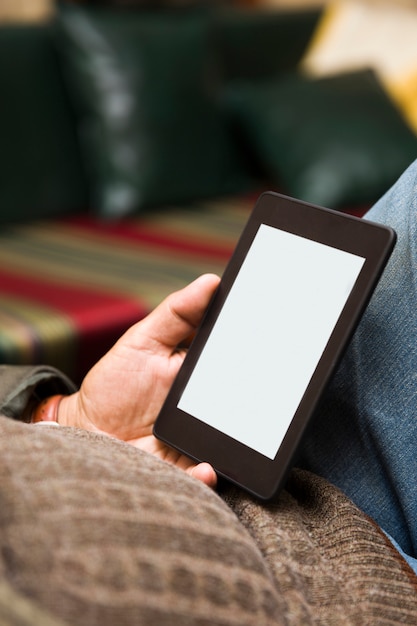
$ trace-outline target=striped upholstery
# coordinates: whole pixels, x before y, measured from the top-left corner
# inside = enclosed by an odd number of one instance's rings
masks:
[[[3,227],[0,237],[0,362],[12,364],[46,363],[56,366],[78,381],[127,327],[144,316],[170,292],[183,286],[200,274],[206,272],[222,273],[254,202],[254,198],[245,197],[211,201],[184,208],[170,208],[118,223],[101,221],[85,216]]]

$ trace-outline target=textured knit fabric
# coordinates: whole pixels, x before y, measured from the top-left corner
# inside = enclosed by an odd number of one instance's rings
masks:
[[[275,504],[261,505],[240,492],[229,494],[228,502],[260,548],[274,578],[284,623],[294,625],[371,625],[412,624],[417,623],[417,579],[415,575],[378,526],[337,489],[319,477],[301,470],[293,470],[286,489]]]
[[[264,507],[233,488],[223,494],[230,508],[218,495],[184,473],[128,445],[106,437],[72,429],[29,425],[0,417],[0,581],[11,587],[22,611],[33,602],[33,624],[39,624],[39,610],[67,624],[92,626],[155,625],[224,625],[335,624],[340,625],[417,623],[417,579],[384,534],[340,492],[312,474],[294,472],[278,502]],[[6,612],[5,595],[0,584],[0,611]],[[7,624],[27,624],[17,616],[15,622],[8,617]]]
[[[23,424],[4,418],[0,422],[0,573],[17,592],[31,599],[44,610],[70,624],[121,626],[136,624],[165,626],[180,624],[212,625],[279,624],[281,619],[278,598],[272,577],[256,545],[231,511],[215,493],[183,473],[128,445],[83,431]]]
[[[0,580],[0,625],[5,626],[65,626],[65,623],[43,610],[29,599],[18,593],[13,589],[11,585],[4,580]]]

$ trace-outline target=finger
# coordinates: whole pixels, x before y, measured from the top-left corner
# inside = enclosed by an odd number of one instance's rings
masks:
[[[152,435],[130,440],[126,442],[140,449],[178,467],[183,470],[195,479],[199,480],[211,488],[215,488],[217,484],[217,475],[214,469],[209,463],[205,462],[196,465],[188,458],[163,444]]]
[[[210,464],[206,463],[201,463],[191,467],[187,470],[190,475],[210,487],[215,488],[217,484],[217,476],[213,468]]]
[[[184,340],[193,332],[200,322],[207,307],[221,279],[213,274],[206,274],[201,276],[184,288],[170,295],[142,322],[141,331],[150,339],[166,346],[174,347]]]

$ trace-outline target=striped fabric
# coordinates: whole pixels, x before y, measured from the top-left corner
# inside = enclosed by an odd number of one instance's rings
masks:
[[[112,344],[128,326],[142,318],[170,292],[183,286],[202,273],[211,271],[221,275],[256,198],[228,198],[182,208],[169,208],[118,223],[105,222],[84,216],[5,227],[0,235],[0,362],[12,364],[47,363],[58,367],[78,382],[89,368]]]

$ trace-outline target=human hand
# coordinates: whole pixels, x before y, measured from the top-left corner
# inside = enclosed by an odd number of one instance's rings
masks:
[[[215,486],[217,478],[213,468],[207,463],[197,464],[170,448],[155,438],[152,433],[153,424],[185,356],[186,350],[178,348],[196,329],[219,282],[217,275],[205,274],[183,289],[168,296],[152,313],[129,329],[112,348],[88,373],[78,392],[61,400],[59,412],[59,424],[73,426],[109,435],[127,442],[175,465],[210,486]]]

